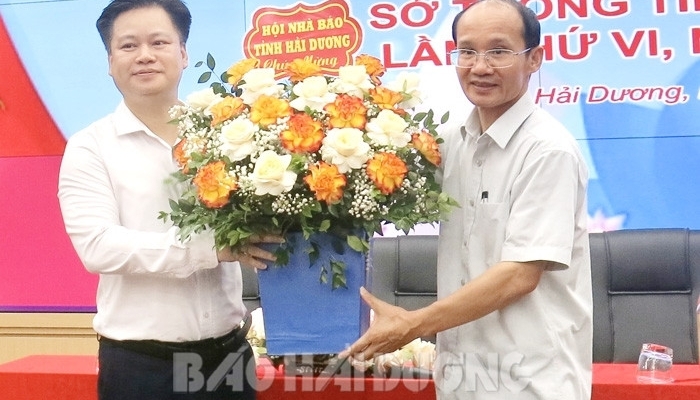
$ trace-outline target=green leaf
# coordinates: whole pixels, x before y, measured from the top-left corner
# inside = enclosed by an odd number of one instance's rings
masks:
[[[226,93],[226,89],[222,83],[218,82],[213,82],[210,86],[212,89],[214,93],[223,95],[224,94]]]
[[[311,246],[311,248],[307,249],[307,252],[309,256],[309,267],[313,266],[318,260],[320,256],[320,248],[318,244],[314,242],[310,242]]]
[[[178,202],[172,199],[169,199],[169,204],[173,212],[178,212],[181,210]]]
[[[339,216],[338,207],[335,205],[331,205],[328,207],[328,211],[331,216],[335,218],[339,218]]]
[[[321,284],[326,284],[328,281],[328,272],[326,268],[324,267],[322,267],[320,271],[320,273],[319,280]]]
[[[333,290],[337,289],[341,287],[347,289],[347,281],[345,272],[346,266],[344,262],[335,260],[336,261],[331,261],[331,269],[332,281],[331,286]]]
[[[210,70],[214,70],[216,65],[214,58],[209,52],[207,55],[207,66]]]
[[[208,81],[211,77],[212,73],[209,71],[207,71],[203,73],[199,76],[198,83],[204,83]]]
[[[441,118],[441,124],[445,124],[449,119],[449,111],[446,111]]]
[[[345,252],[345,248],[343,243],[341,239],[334,236],[330,241],[331,246],[335,252],[336,254],[343,255]]]
[[[167,222],[170,217],[170,214],[164,211],[160,211],[159,214],[158,219],[161,219]]]
[[[273,253],[276,257],[276,264],[282,266],[287,265],[289,262],[290,254],[289,250],[285,247],[280,247]]]
[[[195,67],[201,67],[199,66],[203,65],[203,61],[198,61],[195,65]]]
[[[354,250],[358,252],[362,252],[366,251],[364,242],[360,237],[353,235],[349,235],[347,238],[347,242],[350,247]]]

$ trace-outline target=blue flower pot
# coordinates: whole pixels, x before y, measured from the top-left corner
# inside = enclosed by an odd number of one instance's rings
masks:
[[[297,354],[336,354],[360,337],[369,324],[369,307],[360,299],[359,290],[361,286],[369,287],[369,272],[365,255],[350,248],[344,239],[325,234],[316,234],[306,240],[301,233],[292,233],[285,236],[290,250],[289,264],[283,266],[271,265],[265,270],[258,271],[259,288],[264,318],[267,353],[274,356]],[[346,288],[331,289],[330,264],[332,260],[345,262]],[[319,252],[319,257],[312,263],[308,254],[313,245]],[[320,271],[324,266],[328,271],[328,283],[320,282]]]

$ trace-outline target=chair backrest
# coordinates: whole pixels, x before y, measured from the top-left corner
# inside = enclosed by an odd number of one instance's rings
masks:
[[[260,299],[257,273],[253,268],[241,266],[243,286],[242,291],[242,295],[243,301],[248,311],[251,312],[260,306]]]
[[[423,307],[435,301],[437,294],[437,235],[410,235],[409,236],[387,237],[376,237],[371,240],[370,265],[372,272],[371,290],[374,295],[389,303],[411,310]]]
[[[698,232],[685,229],[639,229],[590,234],[592,279],[593,283],[594,319],[593,362],[636,362],[643,343],[659,343],[673,348],[675,363],[696,363],[698,359],[697,324],[695,308],[700,286],[700,236]]]
[[[436,300],[437,296],[437,235],[410,235],[394,237],[376,237],[371,240],[371,249],[369,259],[369,265],[371,269],[371,292],[379,298],[387,302],[410,310],[414,310],[428,305]],[[434,343],[436,338],[434,334],[421,338]]]

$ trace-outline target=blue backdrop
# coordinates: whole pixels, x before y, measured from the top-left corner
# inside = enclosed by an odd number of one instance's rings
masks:
[[[700,15],[699,2],[675,1],[571,1],[526,1],[540,16],[547,59],[531,90],[542,106],[561,119],[578,140],[590,166],[589,212],[592,230],[652,227],[681,227],[700,228],[700,216],[693,201],[700,195],[700,182],[695,175],[700,163]],[[0,12],[32,81],[65,137],[114,109],[120,97],[107,73],[106,54],[93,24],[108,1],[102,0],[72,0],[42,1],[0,0]],[[361,24],[360,52],[376,55],[390,68],[386,79],[404,69],[422,73],[425,105],[439,112],[450,111],[452,118],[464,118],[470,109],[457,84],[452,66],[444,65],[450,44],[450,23],[465,1],[379,1],[347,0],[351,16]],[[286,9],[300,3],[287,0],[190,0],[194,23],[188,46],[191,63],[183,79],[181,96],[203,87],[195,82],[202,71],[193,65],[210,51],[216,58],[220,72],[243,56],[243,37],[252,27],[252,15],[262,7]],[[322,1],[302,2],[313,7]]]

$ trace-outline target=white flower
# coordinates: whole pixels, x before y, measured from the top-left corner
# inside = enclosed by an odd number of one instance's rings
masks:
[[[413,108],[422,102],[421,93],[419,90],[419,85],[420,77],[418,73],[402,71],[398,75],[395,80],[385,85],[389,89],[409,96],[409,98],[398,104],[401,108]]]
[[[255,130],[255,124],[245,117],[239,117],[229,122],[222,126],[220,134],[220,140],[222,144],[221,148],[222,152],[226,155],[233,161],[239,161],[252,154],[255,148],[254,136]]]
[[[404,366],[405,362],[402,356],[402,352],[400,349],[390,353],[381,354],[375,357],[372,361],[374,365],[375,374],[384,375],[388,373],[390,368],[400,368]]]
[[[347,93],[347,94],[362,98],[364,94],[374,87],[368,74],[365,67],[361,65],[353,65],[349,66],[343,66],[338,69],[338,78],[336,79],[329,85],[332,91],[336,93]]]
[[[212,88],[209,87],[192,93],[186,97],[186,102],[192,107],[198,110],[205,110],[224,99],[221,95],[215,93]]]
[[[346,173],[353,169],[359,169],[371,157],[369,156],[370,146],[363,139],[363,134],[361,130],[354,128],[335,128],[328,131],[326,136],[323,140],[320,151],[323,160],[337,166],[340,173]]]
[[[278,96],[283,92],[283,86],[275,81],[275,70],[271,68],[255,68],[243,75],[242,80],[246,82],[239,86],[242,90],[241,98],[245,104],[252,105],[261,95]]]
[[[265,338],[264,321],[263,316],[263,312],[260,306],[251,312],[251,318],[252,318],[251,322],[250,331],[254,333],[255,338],[259,340],[264,340]]]
[[[290,164],[292,159],[291,155],[280,155],[270,149],[261,153],[255,164],[253,172],[250,177],[251,181],[255,188],[255,195],[271,194],[277,196],[284,192],[291,190],[296,180],[297,174],[287,170]]]
[[[382,146],[390,145],[399,147],[403,147],[407,145],[411,139],[411,134],[407,132],[408,124],[405,120],[391,110],[382,110],[377,116],[366,124],[367,136],[375,143]]]
[[[258,307],[250,313],[251,315],[251,325],[246,337],[253,349],[254,358],[257,366],[261,353],[266,353],[265,344],[265,334],[262,308]]]
[[[428,341],[424,341],[419,338],[417,338],[405,345],[401,350],[408,352],[414,366],[422,369],[432,370],[436,357],[435,346],[436,345]]]
[[[294,94],[298,97],[290,102],[290,106],[299,111],[303,111],[307,106],[313,110],[318,111],[323,111],[324,106],[335,101],[336,95],[337,94],[329,92],[328,84],[325,77],[321,76],[313,76],[305,79],[294,86],[292,90]]]
[[[196,135],[191,135],[186,137],[186,141],[183,149],[185,154],[189,154],[193,152],[198,153],[205,153],[208,143],[206,138],[201,135]]]

